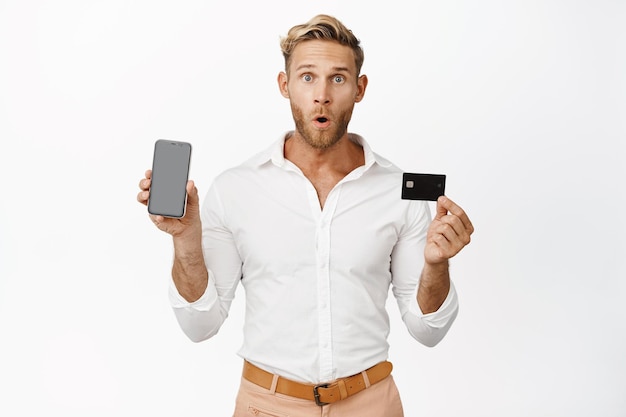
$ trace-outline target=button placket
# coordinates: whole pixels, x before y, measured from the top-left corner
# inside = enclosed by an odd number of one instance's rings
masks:
[[[332,349],[332,316],[331,293],[330,270],[331,236],[331,230],[332,220],[340,192],[340,186],[336,186],[329,194],[327,198],[326,203],[317,222],[316,239],[316,248],[318,304],[320,371],[320,380],[325,381],[334,379]]]

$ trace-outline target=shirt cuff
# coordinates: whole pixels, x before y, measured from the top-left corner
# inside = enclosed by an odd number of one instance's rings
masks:
[[[201,297],[197,300],[193,302],[187,301],[178,291],[173,280],[170,281],[169,292],[169,300],[172,308],[177,309],[190,309],[198,311],[208,311],[217,301],[217,293],[214,288],[210,283],[214,282],[212,273],[210,270],[207,288]]]
[[[437,311],[430,313],[424,314],[419,306],[417,302],[417,290],[411,300],[409,307],[410,313],[420,318],[431,327],[436,328],[442,328],[449,324],[450,319],[454,317],[458,309],[458,297],[454,285],[451,280],[450,284],[450,288],[446,298]]]

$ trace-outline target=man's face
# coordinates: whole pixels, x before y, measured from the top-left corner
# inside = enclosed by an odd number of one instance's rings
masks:
[[[316,149],[327,149],[336,143],[347,134],[347,130],[355,103],[362,99],[367,82],[366,76],[357,77],[354,53],[350,48],[333,41],[310,40],[301,43],[294,49],[288,69],[289,75],[283,73],[279,74],[279,85],[282,95],[289,99],[296,127],[296,133],[308,144]]]

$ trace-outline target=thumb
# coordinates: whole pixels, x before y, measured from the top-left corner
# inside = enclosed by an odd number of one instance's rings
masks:
[[[444,196],[440,196],[437,200],[436,209],[435,219],[438,220],[447,215],[448,211],[447,203],[448,199]]]
[[[194,184],[193,180],[188,180],[186,188],[188,196],[187,199],[188,204],[193,205],[197,205],[199,204],[199,200],[198,191]]]

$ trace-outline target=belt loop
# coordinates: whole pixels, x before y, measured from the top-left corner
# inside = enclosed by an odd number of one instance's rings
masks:
[[[369,379],[369,378],[366,371],[362,371],[361,374],[362,374],[366,389],[367,387],[368,389],[371,385]]]
[[[348,397],[348,394],[345,383],[343,379],[339,379],[337,382],[340,392],[340,399],[344,399]]]
[[[270,392],[272,395],[275,394],[276,390],[277,384],[279,378],[280,377],[276,374],[273,375],[272,383],[270,388]]]

